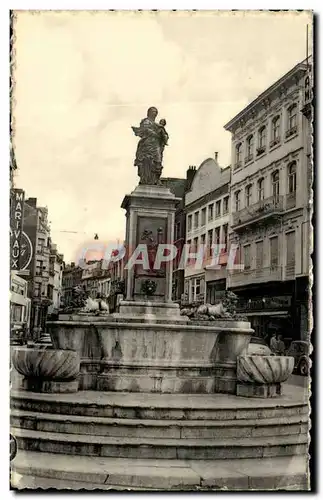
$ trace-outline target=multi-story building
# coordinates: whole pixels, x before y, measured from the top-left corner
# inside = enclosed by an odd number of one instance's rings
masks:
[[[28,282],[18,275],[17,272],[11,271],[10,276],[10,323],[11,329],[15,329],[22,328],[28,332],[30,325],[31,301],[28,297]]]
[[[303,114],[307,64],[303,62],[298,64],[259,96],[229,122],[224,128],[232,133],[231,202],[230,240],[239,246],[241,263],[245,269],[238,271],[229,271],[227,286],[241,297],[240,307],[248,316],[257,334],[269,337],[274,331],[290,339],[305,338],[307,334],[307,312],[309,264],[310,206],[310,172],[308,140],[310,132],[310,122]]]
[[[98,295],[104,295],[104,297],[108,297],[110,293],[111,280],[110,271],[109,269],[105,268],[103,259],[100,260],[88,262],[82,274],[82,280],[81,282],[85,290],[91,298],[97,298]]]
[[[37,198],[30,198],[25,201],[24,208],[24,230],[29,247],[30,257],[27,266],[26,264],[27,279],[29,283],[29,295],[32,301],[31,322],[31,331],[35,340],[39,333],[40,329],[45,330],[47,317],[48,309],[52,302],[48,295],[49,273],[49,262],[51,241],[50,236],[50,230],[48,222],[48,211],[46,207],[37,207]]]
[[[67,307],[67,306],[71,305],[73,294],[73,289],[78,286],[82,284],[82,277],[83,271],[82,267],[76,266],[74,262],[70,262],[72,263],[65,265],[63,269],[62,280],[62,299],[63,305]]]
[[[192,182],[196,173],[196,167],[190,166],[186,172],[186,178],[162,178],[161,180],[163,184],[167,186],[176,197],[180,200],[176,207],[174,225],[174,244],[177,248],[178,252],[173,264],[173,292],[172,297],[173,301],[180,303],[184,290],[184,268],[179,267],[179,264],[183,246],[185,242],[186,230],[185,201],[185,194],[191,187]]]
[[[57,244],[51,243],[50,251],[49,272],[48,295],[52,302],[48,309],[48,315],[58,314],[61,305],[62,297],[62,281],[64,265],[63,255],[57,252]]]
[[[199,248],[204,247],[204,254],[203,265],[196,267],[196,259],[190,259],[185,267],[185,288],[182,302],[191,304],[207,302],[214,304],[217,299],[222,296],[226,288],[226,267],[228,251],[228,235],[230,196],[229,190],[230,182],[230,167],[220,168],[217,159],[217,153],[215,153],[215,159],[209,158],[202,163],[196,172],[189,191],[185,194],[186,234],[186,244],[190,245],[190,253],[195,253]],[[223,245],[216,267],[222,266],[218,269],[213,266],[212,260],[214,251],[213,245]]]

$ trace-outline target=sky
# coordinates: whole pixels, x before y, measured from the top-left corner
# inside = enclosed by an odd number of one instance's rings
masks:
[[[123,240],[125,231],[125,215],[120,206],[125,195],[133,191],[138,182],[137,171],[133,164],[138,139],[132,134],[131,125],[138,125],[150,106],[158,106],[158,119],[165,118],[170,139],[164,154],[164,177],[185,177],[188,165],[198,166],[217,151],[220,167],[230,165],[231,135],[223,129],[224,125],[256,97],[306,56],[306,25],[312,21],[311,12],[180,12],[136,12],[42,11],[38,12],[22,11],[17,13],[15,22],[14,93],[13,109],[14,123],[14,144],[18,169],[15,186],[24,189],[27,197],[37,197],[39,205],[48,207],[52,238],[67,262],[75,260],[81,246],[92,240],[96,232],[102,241]]]

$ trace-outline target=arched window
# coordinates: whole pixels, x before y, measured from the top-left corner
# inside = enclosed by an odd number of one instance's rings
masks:
[[[249,135],[246,141],[246,161],[248,161],[252,160],[253,156],[254,138],[253,134]]]
[[[234,195],[235,199],[235,210],[236,212],[240,210],[240,190],[236,191]]]
[[[272,175],[272,192],[274,199],[276,199],[277,200],[279,196],[279,172],[277,169]]]
[[[278,115],[274,117],[272,121],[272,131],[271,129],[272,135],[272,140],[271,145],[275,145],[275,144],[279,143],[280,139],[280,124],[281,118],[280,120],[280,115]]]
[[[296,133],[297,129],[297,106],[298,105],[294,104],[287,109],[287,124],[286,137],[288,137],[293,134]]]
[[[292,193],[296,192],[296,163],[294,160],[288,167],[288,192],[290,193]]]
[[[260,178],[257,183],[258,199],[258,201],[260,201],[264,199],[264,178]]]
[[[259,129],[258,134],[258,154],[260,154],[265,151],[266,147],[266,126],[263,126]]]
[[[252,199],[252,184],[249,184],[245,189],[245,206],[248,207],[251,205]]]
[[[236,146],[235,153],[235,168],[239,168],[241,166],[242,162],[242,143],[238,143]]]

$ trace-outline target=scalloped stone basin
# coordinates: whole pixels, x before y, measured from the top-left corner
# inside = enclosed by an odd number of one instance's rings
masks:
[[[286,356],[275,356],[245,355],[240,355],[237,360],[237,377],[239,382],[258,384],[278,384],[286,381],[292,373],[294,368],[294,358]]]
[[[250,323],[225,319],[209,322],[181,321],[167,317],[162,322],[155,319],[148,321],[146,315],[138,315],[134,320],[120,314],[113,317],[80,317],[74,316],[48,324],[55,348],[66,349],[74,349],[80,354],[81,364],[79,379],[79,390],[88,390],[171,393],[196,393],[235,392],[236,384],[236,358],[247,346],[253,331],[250,327]]]
[[[28,378],[38,378],[41,380],[49,380],[66,381],[73,380],[78,376],[80,368],[80,359],[77,352],[68,350],[40,349],[22,347],[18,347],[14,349],[12,356],[12,362],[16,370],[22,375]]]

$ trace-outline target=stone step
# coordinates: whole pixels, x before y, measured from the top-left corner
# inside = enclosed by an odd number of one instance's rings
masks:
[[[288,417],[281,417],[261,419],[225,420],[221,421],[209,420],[188,420],[184,421],[176,420],[123,419],[104,417],[94,417],[74,415],[64,415],[43,413],[20,410],[12,410],[10,418],[12,426],[18,428],[72,434],[81,434],[99,436],[162,438],[167,439],[171,438],[186,439],[210,439],[232,437],[247,437],[272,436],[308,433],[308,415],[296,415]]]
[[[18,449],[23,450],[47,452],[74,455],[129,458],[152,458],[213,460],[220,459],[243,458],[255,458],[298,455],[307,454],[308,438],[307,434],[302,434],[286,436],[269,436],[238,438],[206,439],[165,439],[145,437],[138,438],[131,437],[98,436],[79,434],[73,434],[39,431],[17,428],[12,428],[11,432],[17,439]]]
[[[292,394],[279,398],[265,399],[253,399],[252,405],[249,398],[239,398],[225,394],[198,394],[194,395],[180,394],[125,393],[86,391],[82,391],[72,394],[43,394],[24,391],[11,391],[11,408],[42,413],[73,415],[130,419],[183,420],[232,420],[288,417],[298,415],[309,415],[305,397],[303,402],[299,397],[294,399]]]
[[[138,491],[203,490],[280,490],[309,490],[307,456],[264,458],[261,461],[257,459],[241,459],[208,461],[192,460],[173,460],[159,459],[155,460],[119,458],[85,457],[26,451],[19,451],[17,456],[11,464],[11,486],[18,489],[27,488],[86,489],[90,490],[97,489],[106,490],[110,489],[121,490],[128,488]]]

